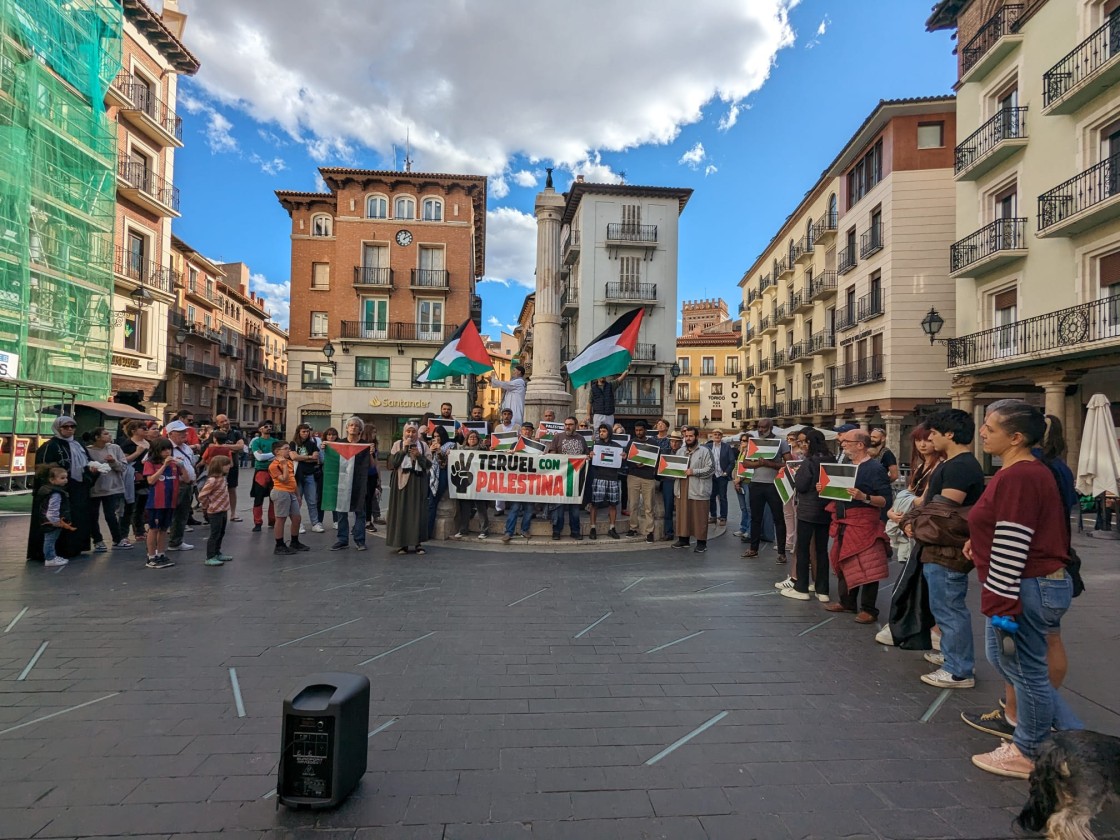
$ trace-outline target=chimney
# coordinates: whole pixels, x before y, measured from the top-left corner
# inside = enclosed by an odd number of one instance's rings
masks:
[[[162,21],[167,28],[177,39],[182,40],[187,15],[179,11],[178,4],[178,0],[164,0],[162,11],[160,16]]]
[[[586,178],[582,175],[577,175],[576,178],[576,182],[579,183],[584,183]]]

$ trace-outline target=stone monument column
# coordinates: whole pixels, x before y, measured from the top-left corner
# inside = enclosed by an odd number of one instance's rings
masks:
[[[537,197],[535,205],[537,228],[536,282],[532,361],[526,393],[525,419],[535,424],[539,423],[545,410],[550,408],[556,411],[558,419],[571,413],[572,398],[566,388],[561,375],[561,341],[562,331],[560,297],[560,229],[565,200],[553,188],[551,169],[549,169],[545,188]]]

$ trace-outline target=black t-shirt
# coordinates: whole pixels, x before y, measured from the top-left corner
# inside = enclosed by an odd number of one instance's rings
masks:
[[[957,490],[966,493],[962,505],[967,506],[975,504],[983,493],[985,486],[984,474],[980,464],[971,452],[964,452],[938,465],[930,478],[923,501],[928,501],[945,490]]]
[[[890,467],[897,466],[898,462],[896,457],[892,451],[888,448],[885,448],[878,459],[879,461],[887,471],[889,476]]]
[[[296,476],[298,480],[310,475],[314,475],[320,467],[318,460],[314,461],[300,461],[296,462]],[[295,454],[303,456],[310,455],[317,455],[319,451],[319,447],[314,436],[299,444],[294,450]]]
[[[135,472],[134,481],[137,486],[142,486],[145,493],[148,487],[147,480],[143,473],[143,461],[147,458],[146,454],[130,462]],[[130,438],[126,438],[123,443],[118,444],[125,455],[130,456],[134,454],[138,449],[138,445]]]

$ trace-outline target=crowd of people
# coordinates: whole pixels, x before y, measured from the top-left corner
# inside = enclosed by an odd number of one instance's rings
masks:
[[[78,438],[74,419],[60,416],[40,454],[27,558],[57,567],[84,553],[146,548],[148,569],[169,569],[168,553],[192,550],[184,535],[201,526],[209,528],[204,564],[218,567],[234,559],[221,550],[226,529],[237,521],[240,471],[251,470],[252,532],[272,531],[277,556],[307,551],[303,508],[312,532],[323,533],[330,512],[336,536],[330,550],[366,550],[366,534],[385,526],[387,547],[398,554],[424,554],[449,484],[448,453],[489,449],[491,433],[518,432],[547,453],[581,457],[631,441],[655,448],[658,455],[682,455],[679,477],[659,476],[658,466],[624,455],[594,460],[580,503],[543,505],[526,500],[456,500],[454,540],[465,539],[477,518],[479,539],[488,539],[492,524],[504,525],[501,541],[528,540],[533,516],[549,518],[553,540],[584,538],[581,513],[589,512],[589,538],[621,539],[622,534],[655,542],[654,497],[663,501],[662,538],[674,548],[706,553],[710,527],[727,525],[729,492],[733,489],[741,512],[735,535],[745,544],[743,559],[759,559],[763,541],[774,544],[776,563],[789,569],[775,585],[781,596],[798,601],[820,601],[829,613],[850,613],[857,624],[879,624],[879,583],[889,578],[891,558],[904,564],[876,642],[920,650],[935,668],[920,680],[939,689],[974,688],[975,647],[966,597],[974,568],[987,627],[983,651],[1007,683],[998,710],[962,716],[971,726],[1004,739],[1000,748],[972,759],[991,773],[1026,778],[1050,728],[1069,729],[1082,725],[1057,692],[1067,669],[1059,622],[1081,585],[1070,543],[1069,512],[1077,501],[1059,422],[1022,401],[1004,400],[991,405],[979,433],[984,451],[1001,467],[990,481],[973,453],[974,420],[957,408],[938,411],[912,430],[909,468],[904,477],[882,429],[843,425],[834,430],[839,452],[834,454],[822,430],[806,426],[778,439],[770,419],[733,442],[716,430],[702,443],[700,429],[685,425],[675,434],[665,420],[635,422],[629,433],[614,420],[609,381],[599,380],[589,410],[596,423],[546,412],[540,426],[522,422],[524,390],[505,382],[507,403],[492,431],[474,407],[469,425],[455,420],[448,402],[435,414],[407,423],[382,460],[376,435],[358,416],[321,433],[301,423],[290,441],[277,440],[268,421],[249,440],[222,415],[200,434],[187,411],[161,429],[136,421],[125,423],[118,436],[100,427]],[[326,444],[335,440],[352,460],[347,487],[330,487],[333,509],[323,510]],[[387,519],[380,508],[386,486]]]

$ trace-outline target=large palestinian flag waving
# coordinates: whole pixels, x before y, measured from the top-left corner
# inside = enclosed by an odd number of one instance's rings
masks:
[[[369,450],[369,444],[363,443],[358,444],[331,441],[323,443],[323,491],[322,510],[349,512],[351,504],[351,495],[354,484],[357,456]]]
[[[575,358],[566,364],[572,386],[577,388],[595,379],[623,373],[630,365],[636,347],[640,325],[644,314],[644,308],[636,308],[624,314],[594,340]]]
[[[418,383],[427,383],[441,380],[453,376],[482,373],[493,368],[488,351],[473,320],[468,320],[461,325],[432,361],[414,381]]]

